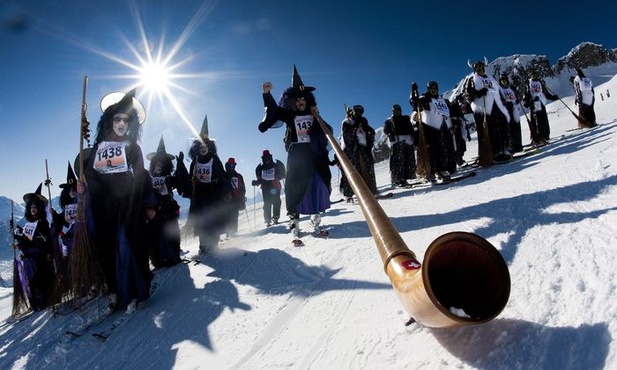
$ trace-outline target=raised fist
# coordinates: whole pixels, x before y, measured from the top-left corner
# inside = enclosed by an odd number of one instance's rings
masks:
[[[263,93],[267,93],[271,91],[272,87],[272,83],[270,82],[264,82],[262,86],[263,92]]]
[[[183,162],[184,158],[184,153],[181,151],[180,151],[177,157],[177,161],[179,162]]]

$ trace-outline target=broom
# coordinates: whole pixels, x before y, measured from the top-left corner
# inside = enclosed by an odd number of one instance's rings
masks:
[[[483,126],[483,136],[481,141],[479,144],[479,149],[478,162],[481,167],[485,167],[489,166],[493,164],[493,154],[489,134],[486,115],[486,96],[483,96],[484,109]]]
[[[419,131],[419,137],[417,149],[417,153],[416,174],[419,176],[428,176],[431,171],[430,159],[429,157],[428,146],[426,142],[424,131],[421,120],[421,110],[417,88],[414,89],[415,82],[412,86],[412,95],[411,99],[417,108],[416,109],[415,115],[417,119]]]
[[[95,289],[100,292],[104,282],[102,271],[95,253],[95,243],[90,237],[86,220],[87,191],[82,194],[78,192],[78,199],[75,223],[74,244],[73,249],[69,257],[70,281],[70,292],[74,299],[85,294],[91,289]],[[86,102],[87,76],[84,76],[81,114],[80,143],[79,152],[79,181],[87,187],[84,174],[83,161],[83,141],[87,134],[89,123],[86,116],[87,105]]]
[[[575,113],[566,103],[553,92],[545,86],[544,86],[548,92],[556,96],[557,96],[557,98],[572,115],[580,122],[584,124],[589,125],[590,123],[588,120]]]
[[[11,211],[10,230],[12,237],[12,245],[14,253],[13,274],[13,293],[12,318],[18,318],[29,310],[28,301],[23,288],[21,277],[19,262],[17,256],[14,231],[14,214],[13,203],[11,200]]]

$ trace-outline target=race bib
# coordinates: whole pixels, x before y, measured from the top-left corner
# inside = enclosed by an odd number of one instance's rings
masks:
[[[239,187],[239,181],[238,177],[234,176],[235,177],[230,178],[230,181],[232,185],[233,190],[234,189],[238,189]]]
[[[209,162],[205,163],[201,163],[197,162],[196,165],[195,169],[196,175],[197,180],[202,183],[208,183],[212,182],[212,177],[213,157]]]
[[[66,215],[65,219],[67,218],[71,220],[72,223],[75,220],[77,212],[77,203],[73,203],[66,206],[65,207],[65,215]]]
[[[493,80],[490,78],[483,78],[481,79],[482,83],[482,87],[486,88],[490,90],[494,88],[493,84]]]
[[[449,109],[444,99],[442,98],[435,98],[434,97],[433,102],[436,108],[436,112],[441,115],[447,117],[449,117]]]
[[[313,123],[314,116],[310,115],[303,116],[297,116],[294,118],[294,122],[298,143],[310,143],[309,131]]]
[[[93,167],[96,171],[102,174],[117,173],[122,173],[130,170],[127,162],[126,153],[126,142],[111,142],[103,141],[98,145],[94,160]]]
[[[36,229],[38,222],[39,221],[35,221],[33,222],[28,222],[24,225],[23,229],[23,233],[26,238],[30,241],[32,241],[34,237],[34,233]]]
[[[542,86],[540,82],[538,81],[530,81],[529,85],[530,87],[530,92],[533,97],[538,96],[541,92],[542,94]]]
[[[167,178],[164,176],[155,176],[157,177],[152,177],[152,182],[153,188],[155,192],[161,195],[169,195],[165,180]]]
[[[505,101],[508,102],[514,102],[516,99],[516,97],[512,89],[502,89],[501,91]]]
[[[581,79],[580,88],[583,91],[591,91],[593,86],[591,81],[590,79],[585,77]]]
[[[275,179],[275,169],[273,168],[269,168],[271,169],[263,169],[261,172],[261,178],[264,180],[270,181]]]

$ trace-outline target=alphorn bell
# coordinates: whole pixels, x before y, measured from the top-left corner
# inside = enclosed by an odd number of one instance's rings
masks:
[[[494,246],[485,239],[475,234],[466,232],[451,232],[440,236],[429,245],[422,265],[417,259],[415,255],[406,245],[399,233],[372,194],[359,173],[355,169],[319,114],[317,107],[311,107],[313,114],[334,150],[341,165],[357,198],[378,250],[386,272],[400,301],[414,321],[424,326],[437,328],[456,327],[490,321],[500,313],[507,303],[510,292],[510,275],[504,259]]]

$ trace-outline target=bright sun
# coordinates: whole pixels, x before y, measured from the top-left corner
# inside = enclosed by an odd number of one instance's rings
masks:
[[[166,93],[169,91],[170,83],[172,77],[170,68],[163,64],[158,62],[154,62],[143,66],[138,69],[138,73],[140,77],[140,85],[144,87],[148,91],[158,93]]]

